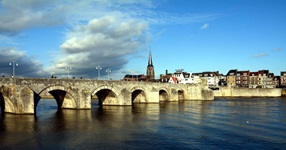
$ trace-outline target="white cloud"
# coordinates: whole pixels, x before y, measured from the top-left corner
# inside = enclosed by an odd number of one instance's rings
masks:
[[[146,33],[148,26],[145,22],[137,20],[124,18],[123,16],[117,15],[113,16],[109,15],[103,17],[94,19],[89,22],[85,25],[80,25],[73,30],[67,33],[67,37],[65,41],[61,46],[61,48],[65,56],[65,58],[58,60],[57,65],[57,69],[63,68],[65,66],[73,66],[74,70],[73,71],[74,74],[83,75],[89,74],[94,71],[96,66],[99,65],[104,68],[112,68],[116,70],[121,69],[128,61],[126,58],[126,56],[131,54],[137,52],[140,47],[145,45],[147,39]]]
[[[203,26],[201,26],[200,30],[201,28],[201,30],[205,29],[209,27],[209,24],[203,24]]]
[[[262,54],[258,54],[251,56],[254,58],[259,58],[268,56],[268,54],[264,53],[260,53]]]
[[[284,49],[282,48],[275,48],[271,50],[274,51],[278,51],[276,52],[281,51]]]

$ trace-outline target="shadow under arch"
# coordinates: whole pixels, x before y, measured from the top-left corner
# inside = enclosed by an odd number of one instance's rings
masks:
[[[132,104],[137,103],[145,103],[147,102],[147,98],[145,93],[145,89],[141,87],[135,87],[131,89],[131,94],[132,92],[131,96]]]
[[[159,101],[168,101],[170,100],[169,96],[169,92],[168,94],[167,90],[163,89],[160,89],[159,92]]]
[[[2,117],[3,115],[4,117],[5,107],[5,103],[4,98],[2,93],[0,91],[0,105],[1,113],[0,111]]]
[[[42,90],[39,94],[35,93],[34,94],[34,114],[36,114],[36,112],[38,104],[42,97],[47,96],[47,92],[48,93],[53,96],[56,101],[58,108],[59,111],[62,107],[65,99],[66,100],[71,100],[73,105],[69,107],[74,108],[76,108],[76,104],[74,96],[75,93],[74,93],[67,88],[63,86],[49,86]]]
[[[1,111],[1,115],[4,115],[4,113],[15,113],[15,106],[13,102],[12,103],[11,99],[9,99],[6,95],[1,92],[0,93],[0,103]]]
[[[115,91],[114,93],[114,89],[110,88],[112,87],[104,86],[104,85],[97,88],[92,92],[91,97],[95,96],[95,95],[97,96],[99,103],[98,101],[98,105],[102,106],[103,105],[106,103],[110,103],[108,102],[115,100],[113,99],[117,99],[117,95],[118,95]]]
[[[185,99],[184,92],[182,89],[179,89],[178,92],[178,98],[179,102],[180,100],[184,100]]]

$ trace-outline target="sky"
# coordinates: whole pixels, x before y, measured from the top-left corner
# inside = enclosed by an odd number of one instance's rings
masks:
[[[63,0],[0,0],[0,75],[11,76],[13,71],[13,65],[8,64],[15,61],[15,77],[25,77],[48,78],[54,75],[60,78],[72,77],[97,78],[99,73],[101,79],[108,79],[107,68],[111,71],[108,78],[121,79],[127,74],[146,74],[149,54],[151,50],[156,79],[167,70],[171,73],[178,69],[194,73],[208,71],[218,71],[225,74],[231,69],[257,71],[263,69],[269,70],[279,76],[281,71],[286,71],[286,0],[280,0],[83,0],[79,1]],[[95,68],[100,65],[101,71]]]

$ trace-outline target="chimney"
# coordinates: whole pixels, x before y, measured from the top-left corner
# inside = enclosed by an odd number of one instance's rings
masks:
[[[168,70],[166,70],[166,75],[168,75]]]

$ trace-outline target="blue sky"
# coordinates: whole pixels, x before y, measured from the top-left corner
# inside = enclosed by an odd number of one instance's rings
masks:
[[[279,76],[280,71],[286,71],[286,0],[153,0],[85,0],[81,1],[59,0],[46,1],[42,0],[1,0],[0,9],[0,73],[10,77],[12,69],[8,62],[15,61],[20,64],[16,68],[16,77],[50,77],[51,73],[59,77],[67,77],[66,67],[71,67],[70,74],[75,77],[96,78],[98,73],[95,67],[101,65],[101,78],[107,78],[106,70],[111,69],[110,77],[114,79],[122,79],[124,75],[132,72],[136,74],[146,74],[149,50],[152,50],[155,73],[157,78],[167,70],[172,73],[177,69],[183,69],[188,72],[219,71],[224,74],[233,69],[256,71],[262,69],[267,69]]]

